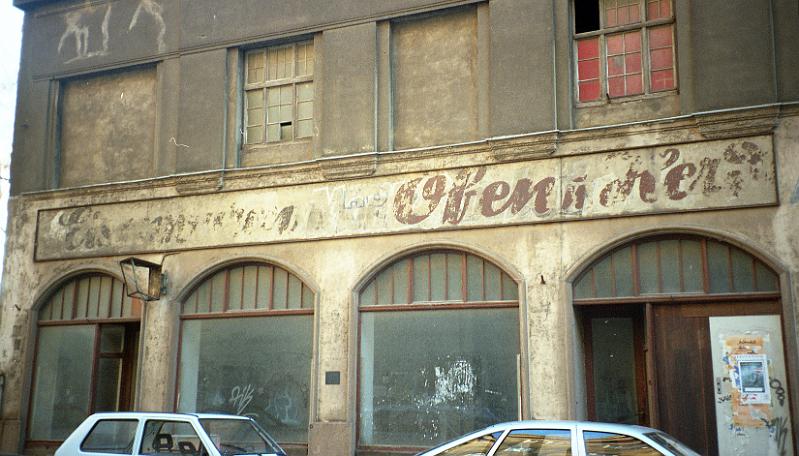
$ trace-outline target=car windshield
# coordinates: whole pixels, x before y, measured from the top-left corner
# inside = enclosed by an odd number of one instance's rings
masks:
[[[201,419],[200,423],[212,440],[214,444],[223,456],[261,454],[271,454],[284,455],[283,450],[267,435],[250,420],[217,418],[219,419]]]
[[[662,446],[669,450],[677,456],[691,456],[698,455],[697,453],[690,449],[684,444],[680,442],[673,437],[663,432],[650,432],[645,435]]]

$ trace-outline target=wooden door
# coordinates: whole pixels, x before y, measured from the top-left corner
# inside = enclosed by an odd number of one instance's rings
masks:
[[[659,418],[659,427],[701,454],[714,455],[718,454],[717,445],[712,363],[709,350],[710,344],[707,316],[691,315],[684,306],[674,305],[661,305],[654,308],[654,356]]]

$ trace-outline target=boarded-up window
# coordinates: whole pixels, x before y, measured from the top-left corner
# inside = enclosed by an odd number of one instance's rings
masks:
[[[477,131],[477,25],[476,10],[470,7],[408,20],[398,21],[392,24],[392,59],[394,78],[395,127],[394,136],[395,148],[400,149],[450,143],[474,139]]]
[[[153,66],[98,76],[67,80],[62,83],[60,118],[60,187],[68,187],[150,177],[154,174],[154,155],[156,104],[156,72]]]

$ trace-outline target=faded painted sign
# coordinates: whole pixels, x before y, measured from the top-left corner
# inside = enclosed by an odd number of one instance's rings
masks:
[[[208,247],[397,233],[524,224],[630,215],[714,209],[777,204],[772,138],[764,136],[743,140],[711,142],[625,151],[385,177],[347,182],[324,183],[92,206],[43,210],[39,212],[36,258],[41,260],[191,249]]]

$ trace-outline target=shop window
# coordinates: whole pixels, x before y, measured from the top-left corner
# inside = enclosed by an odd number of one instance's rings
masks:
[[[91,274],[71,280],[52,294],[38,313],[38,332],[28,437],[30,441],[59,441],[65,438],[90,414],[95,412],[129,410],[132,405],[135,382],[141,302],[126,296],[122,282],[110,276]]]
[[[517,364],[519,349],[518,293],[516,283],[496,265],[474,255],[453,251],[434,251],[406,257],[386,267],[367,283],[360,292],[359,447],[428,447],[488,424],[514,419],[519,415],[519,390]],[[492,344],[483,343],[490,336]]]
[[[599,299],[682,294],[763,293],[778,293],[778,277],[773,271],[756,258],[732,245],[708,239],[690,238],[663,238],[633,243],[610,253],[595,262],[579,276],[574,285],[575,301]]]
[[[674,14],[671,0],[574,0],[574,16],[575,33],[574,38],[577,69],[577,97],[580,103],[598,101],[667,91],[677,89],[674,30]]]
[[[245,145],[250,146],[269,143],[286,142],[311,137],[313,133],[314,76],[314,49],[312,40],[284,45],[251,50],[246,53],[245,64]]]
[[[314,294],[297,276],[277,266],[258,263],[232,266],[217,272],[202,282],[183,302],[177,409],[182,412],[222,412],[252,416],[280,442],[286,444],[306,444],[309,419]]]

